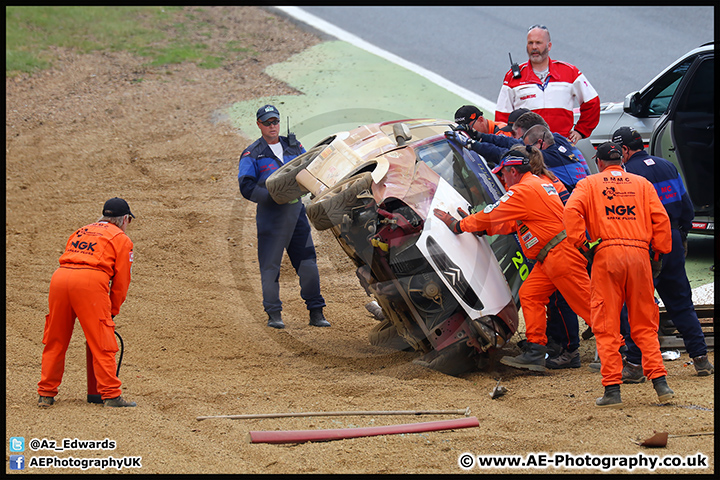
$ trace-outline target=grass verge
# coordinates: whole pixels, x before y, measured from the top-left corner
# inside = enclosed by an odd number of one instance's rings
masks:
[[[223,42],[214,38],[221,33],[201,19],[204,8],[190,7],[34,7],[6,6],[6,78],[22,72],[31,74],[51,67],[54,59],[53,48],[58,47],[71,49],[81,53],[96,51],[126,51],[146,58],[149,67],[191,61],[203,68],[218,68],[228,61],[255,54],[251,49],[236,42]]]

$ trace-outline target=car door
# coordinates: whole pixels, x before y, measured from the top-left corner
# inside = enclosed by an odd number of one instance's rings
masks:
[[[695,209],[695,217],[694,231],[705,230],[701,233],[714,233],[714,51],[697,56],[679,85],[666,111],[655,126],[650,142],[650,153],[667,159],[675,164],[682,177]]]
[[[453,146],[454,151],[462,156],[462,161],[457,162],[456,171],[461,172],[460,177],[464,178],[467,186],[465,190],[470,193],[477,191],[482,191],[482,199],[470,195],[470,203],[474,205],[476,211],[482,210],[485,206],[491,205],[499,200],[505,194],[505,190],[496,175],[492,174],[485,160],[474,151],[457,146]],[[485,236],[496,257],[512,293],[515,303],[519,308],[519,288],[530,273],[529,261],[523,252],[516,234],[510,235]]]

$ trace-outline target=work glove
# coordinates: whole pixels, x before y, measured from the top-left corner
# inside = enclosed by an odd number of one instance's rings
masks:
[[[434,209],[434,215],[438,218],[444,223],[445,223],[452,232],[456,234],[462,233],[462,230],[460,228],[459,221],[455,219],[452,215],[447,212],[438,209]]]
[[[470,138],[467,133],[459,131],[446,131],[445,134],[446,138],[450,139],[455,141],[464,147],[470,149],[475,142],[475,141]]]
[[[457,208],[458,213],[461,217],[462,219],[470,215],[460,207]],[[481,237],[488,234],[486,230],[481,230],[483,231],[476,232],[472,232],[475,236]],[[477,213],[474,208],[470,210],[473,212],[471,213]]]
[[[656,253],[650,248],[650,258],[652,270],[653,279],[658,277],[662,269],[662,253]]]
[[[587,260],[589,262],[591,262],[594,256],[596,247],[601,243],[602,239],[598,238],[596,241],[592,242],[585,241],[580,247],[578,247],[580,251]]]
[[[472,140],[481,141],[481,133],[475,130],[466,124],[457,124],[457,126],[451,126],[451,130],[457,132],[462,132],[466,135]]]
[[[485,206],[481,204],[480,205],[476,205],[476,206],[471,208],[470,210],[470,214],[475,214],[484,210]]]

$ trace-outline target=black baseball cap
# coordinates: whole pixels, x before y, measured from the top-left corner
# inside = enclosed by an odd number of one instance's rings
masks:
[[[129,215],[133,218],[136,218],[131,212],[128,203],[122,198],[115,197],[106,201],[103,207],[102,215],[106,217],[117,217],[125,215]]]
[[[643,148],[643,142],[642,137],[638,131],[628,126],[624,126],[615,131],[612,136],[612,142],[613,142],[621,146],[625,146],[632,150],[635,150]]]
[[[476,106],[466,105],[461,107],[456,111],[455,116],[455,122],[459,124],[468,124],[476,120],[480,117],[483,116],[483,112],[479,110]]]
[[[622,159],[622,150],[621,146],[616,143],[608,141],[598,146],[597,151],[593,157],[602,160],[607,160],[614,161]]]
[[[269,104],[262,107],[258,110],[256,115],[257,121],[263,122],[271,118],[280,118],[279,112],[275,106]]]
[[[532,111],[526,108],[520,108],[515,110],[509,114],[508,121],[506,126],[499,130],[502,131],[511,132],[513,126],[517,119],[525,113]]]

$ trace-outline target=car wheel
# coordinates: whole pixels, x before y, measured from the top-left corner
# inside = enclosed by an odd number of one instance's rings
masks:
[[[344,214],[354,207],[362,205],[362,200],[358,199],[358,195],[364,191],[369,190],[372,184],[372,177],[370,172],[365,172],[349,178],[337,184],[316,198],[314,202],[307,206],[307,217],[313,225],[318,231],[326,230],[334,226],[341,224]]]
[[[268,177],[265,184],[268,191],[273,200],[279,204],[284,204],[296,199],[309,192],[298,184],[296,180],[297,174],[308,166],[327,145],[319,145],[312,148],[279,168]]]
[[[403,350],[410,351],[414,350],[412,346],[407,343],[398,333],[396,328],[389,319],[381,320],[377,325],[376,324],[368,334],[370,343],[372,345],[390,348],[397,350]]]

